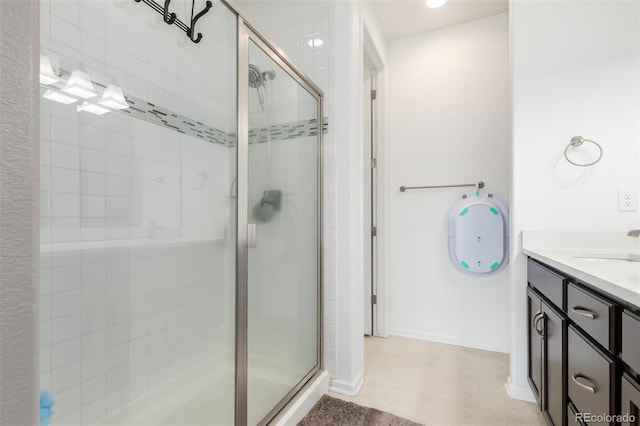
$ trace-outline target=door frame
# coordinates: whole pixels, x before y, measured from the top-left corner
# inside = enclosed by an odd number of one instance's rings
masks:
[[[389,238],[388,213],[388,190],[389,186],[388,177],[388,152],[386,140],[387,70],[386,65],[376,48],[373,38],[364,22],[363,27],[363,46],[362,55],[367,57],[373,68],[373,88],[376,92],[375,108],[372,112],[372,153],[375,152],[376,158],[376,179],[371,201],[375,201],[375,225],[377,230],[374,247],[375,256],[372,260],[372,269],[373,293],[376,297],[376,304],[367,304],[363,295],[364,310],[372,305],[372,336],[389,337],[388,244]],[[363,180],[372,175],[369,167],[363,173]],[[362,205],[363,211],[371,211],[372,207]],[[372,256],[372,254],[363,251],[363,256]],[[370,235],[371,229],[362,230]]]

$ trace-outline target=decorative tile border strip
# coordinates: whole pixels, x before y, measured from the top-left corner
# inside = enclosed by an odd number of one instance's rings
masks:
[[[128,109],[112,110],[112,112],[117,112],[144,121],[161,126],[174,131],[199,138],[211,143],[214,143],[229,147],[235,147],[237,138],[235,133],[228,133],[198,121],[189,118],[141,99],[125,94],[125,99],[129,105]],[[274,141],[284,140],[317,135],[317,119],[312,119],[275,125],[249,130],[249,143],[263,143],[269,140]],[[328,120],[325,116],[323,122],[323,134],[327,134]],[[105,85],[98,82],[92,81],[94,85],[104,90]],[[65,70],[60,70],[61,76],[69,77],[70,73]],[[52,85],[56,90],[61,88],[63,84],[62,82]],[[48,89],[52,86],[42,86]]]

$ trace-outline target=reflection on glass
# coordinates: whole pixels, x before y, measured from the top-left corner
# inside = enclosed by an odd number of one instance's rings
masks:
[[[249,248],[248,295],[248,363],[248,424],[256,424],[312,370],[317,362],[317,220],[317,161],[318,139],[316,135],[317,101],[258,47],[250,41],[249,94],[249,163],[248,222],[256,225],[256,248]]]
[[[146,25],[163,17],[146,7],[121,8],[119,1],[79,2],[41,1],[42,88],[41,109],[41,341],[40,386],[54,398],[52,425],[229,425],[234,423],[235,245],[236,213],[230,190],[236,174],[236,16],[220,3],[199,22],[199,30],[208,34],[199,44],[184,45],[185,34],[165,25]]]

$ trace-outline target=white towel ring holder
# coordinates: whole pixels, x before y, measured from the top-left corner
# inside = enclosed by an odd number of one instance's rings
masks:
[[[574,136],[564,150],[564,156],[567,161],[572,164],[579,167],[586,167],[591,166],[599,162],[603,155],[603,149],[601,145],[596,142],[592,140],[586,139],[581,136]],[[576,148],[582,145],[585,141],[596,146],[599,150],[599,154],[597,158],[593,161],[589,163],[578,163],[571,160],[568,155],[568,150],[573,147]]]

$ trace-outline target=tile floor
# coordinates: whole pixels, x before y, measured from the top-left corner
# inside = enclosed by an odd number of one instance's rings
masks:
[[[535,404],[512,399],[507,395],[504,387],[508,374],[508,355],[504,354],[393,336],[388,338],[365,337],[365,379],[363,387],[357,397],[347,397],[335,394],[331,395],[363,405],[377,408],[428,426],[463,425],[509,426],[546,425],[545,421]]]

